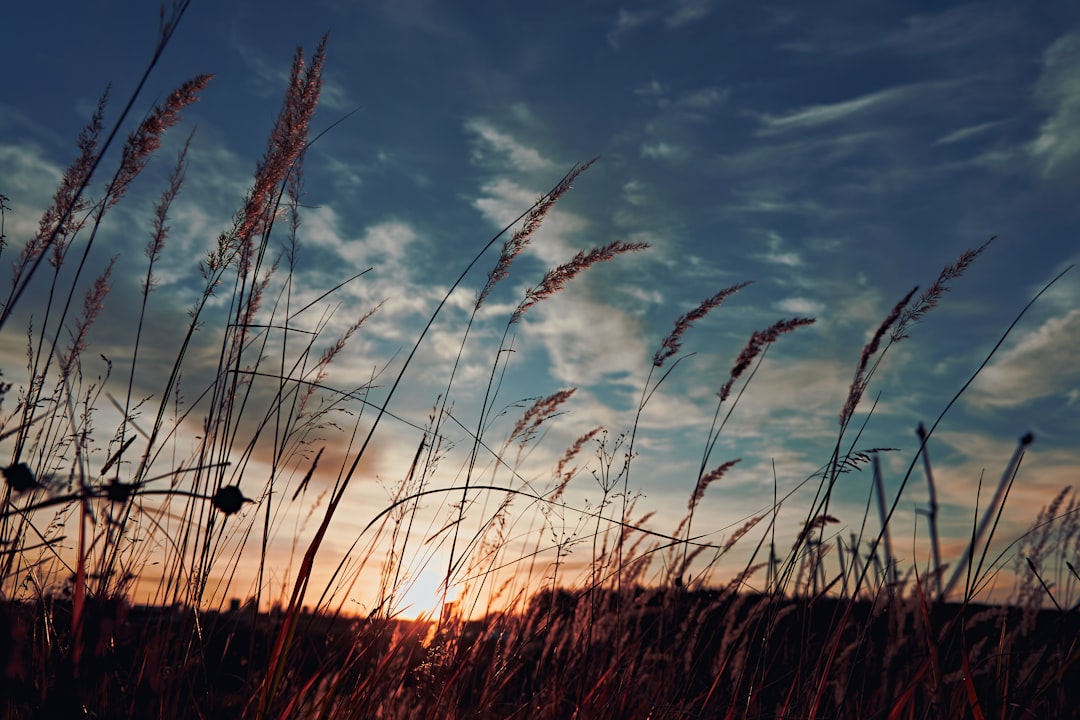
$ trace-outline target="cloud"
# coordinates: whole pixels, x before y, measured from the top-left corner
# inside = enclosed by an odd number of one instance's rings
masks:
[[[929,454],[938,459],[944,454],[951,459],[948,463],[939,459],[934,461],[935,484],[940,503],[968,510],[967,527],[970,531],[970,515],[981,477],[984,505],[1000,479],[1017,447],[1018,434],[1000,438],[982,433],[943,430],[939,428],[930,439]],[[1080,451],[1072,448],[1051,449],[1041,446],[1037,436],[1033,445],[1028,448],[1006,502],[1005,518],[1011,516],[1011,529],[1007,533],[1022,532],[1033,521],[1038,508],[1044,506],[1063,487],[1076,484],[1076,469],[1080,464]],[[964,522],[955,512],[947,515],[956,525]],[[942,453],[942,444],[952,452]]]
[[[967,401],[976,407],[1015,407],[1043,397],[1054,396],[1068,397],[1069,392],[1080,386],[1080,365],[1076,358],[1077,338],[1080,334],[1080,310],[1074,309],[1061,316],[1050,318],[1037,329],[1026,334],[1011,348],[1000,355],[998,360],[986,367],[969,390]]]
[[[583,293],[569,287],[536,308],[530,316],[526,316],[527,327],[522,333],[541,342],[550,359],[550,373],[558,382],[573,385],[590,385],[618,375],[635,377],[648,365],[651,352],[641,335],[641,328],[635,319],[622,309],[588,299]]]
[[[903,28],[891,32],[879,41],[880,45],[890,47],[923,57],[930,53],[951,51],[970,52],[972,46],[992,46],[998,38],[1014,37],[1019,19],[1012,4],[968,3],[933,14],[914,15],[904,18]]]
[[[1023,19],[1010,3],[967,3],[940,12],[905,16],[900,23],[885,13],[876,18],[863,17],[860,21],[848,16],[844,22],[831,14],[822,17],[826,22],[815,22],[821,14],[808,9],[804,14],[793,5],[781,11],[771,10],[777,28],[799,27],[798,39],[781,43],[778,48],[787,52],[843,58],[861,54],[880,54],[884,51],[915,57],[924,62],[934,55],[953,54],[950,64],[955,66],[963,62],[985,62],[983,48],[993,47],[1003,39],[1015,39]]]
[[[412,226],[400,220],[384,220],[368,226],[360,238],[349,238],[341,229],[341,218],[329,204],[320,207],[308,209],[304,214],[303,237],[305,242],[331,250],[342,260],[347,260],[354,266],[373,265],[382,269],[388,266],[405,267],[407,253],[416,249],[412,247],[419,236]]]
[[[41,213],[50,203],[50,196],[62,178],[63,170],[57,165],[47,160],[39,147],[35,144],[27,143],[22,145],[0,145],[0,174],[4,179],[4,187],[0,188],[7,198],[4,222],[4,231],[11,243],[22,244],[37,233],[37,220]]]
[[[474,207],[479,210],[484,217],[497,227],[501,227],[530,207],[537,197],[537,193],[532,192],[509,178],[497,178],[482,186],[480,196],[473,200]]]
[[[291,69],[291,57],[288,63],[268,60],[265,55],[256,49],[234,40],[234,48],[258,81],[255,85],[256,92],[263,97],[282,95],[288,86]],[[344,111],[353,110],[359,104],[352,99],[344,85],[338,82],[331,71],[325,69],[322,76],[322,85],[319,100],[320,106],[331,110]],[[305,61],[309,60],[314,48],[305,47]]]
[[[789,131],[809,129],[839,121],[864,112],[908,100],[918,86],[900,86],[864,95],[840,102],[808,106],[784,115],[763,115],[761,119],[762,127],[756,133],[760,136],[773,135]]]
[[[480,165],[490,164],[493,156],[506,159],[512,168],[522,171],[546,170],[554,164],[544,157],[534,148],[525,145],[506,133],[497,129],[487,120],[480,118],[466,120],[465,130],[477,136],[473,146],[472,158],[473,162]]]
[[[711,11],[711,0],[676,0],[672,9],[664,16],[664,24],[670,28],[677,28],[704,19]]]
[[[677,102],[680,105],[687,108],[697,110],[705,110],[710,109],[727,101],[730,96],[730,89],[716,86],[708,86],[684,93]]]
[[[646,97],[660,98],[667,94],[668,88],[663,84],[654,78],[644,85],[636,88],[633,91],[635,95]]]
[[[618,48],[619,39],[625,34],[637,28],[646,24],[655,18],[655,12],[646,10],[644,11],[629,11],[621,7],[618,12],[612,28],[608,33],[607,38],[610,45],[614,48]]]
[[[613,48],[618,49],[621,38],[629,32],[654,22],[661,21],[666,28],[674,30],[704,19],[712,12],[712,0],[669,0],[663,7],[646,10],[635,11],[619,8],[612,26],[607,35],[607,40]]]
[[[0,130],[7,137],[28,136],[37,137],[47,141],[51,144],[62,144],[67,146],[68,138],[43,125],[17,109],[0,102]],[[89,118],[97,104],[81,115]]]
[[[983,134],[988,130],[1001,124],[1003,122],[999,120],[963,127],[951,132],[935,141],[937,145],[949,144],[964,141],[972,137]]]
[[[649,192],[647,187],[641,180],[632,179],[623,184],[623,198],[628,204],[639,207],[644,205],[648,202]]]
[[[776,304],[777,309],[783,312],[806,316],[813,316],[821,313],[826,309],[823,303],[803,297],[793,297],[785,299]]]
[[[586,224],[581,216],[561,210],[557,204],[544,219],[526,253],[538,258],[548,265],[553,266],[567,261],[580,248],[580,242],[572,239],[581,236]],[[473,200],[473,205],[493,226],[501,228],[529,209],[541,193],[528,189],[514,181],[501,176],[483,185],[480,196]]]
[[[1043,53],[1043,68],[1035,89],[1035,97],[1050,114],[1042,124],[1037,137],[1030,143],[1029,150],[1032,157],[1040,166],[1043,176],[1054,175],[1065,165],[1080,155],[1080,72],[1080,32],[1075,32],[1059,38]]]
[[[785,249],[785,242],[782,236],[778,233],[770,230],[767,234],[768,252],[757,256],[762,260],[771,264],[779,265],[785,267],[799,267],[803,265],[803,259],[798,253]]]
[[[826,217],[830,210],[818,202],[804,198],[788,198],[771,183],[763,183],[732,188],[730,193],[734,200],[725,206],[728,211],[743,213],[776,215],[785,214]]]
[[[679,159],[685,156],[685,151],[681,146],[663,141],[659,141],[654,143],[643,143],[641,147],[641,156],[652,159],[675,160]]]

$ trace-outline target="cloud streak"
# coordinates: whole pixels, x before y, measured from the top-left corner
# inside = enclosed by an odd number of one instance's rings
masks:
[[[1038,328],[1023,335],[984,370],[969,391],[968,402],[977,408],[1009,408],[1023,406],[1041,398],[1052,396],[1067,398],[1070,405],[1075,403],[1077,393],[1080,389],[1080,365],[1076,360],[1077,340],[1080,335],[1080,310],[1072,310],[1067,313],[1050,318]]]

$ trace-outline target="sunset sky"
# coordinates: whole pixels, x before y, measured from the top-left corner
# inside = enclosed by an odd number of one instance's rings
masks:
[[[507,319],[527,288],[578,251],[620,240],[652,247],[591,269],[526,314],[517,328],[484,443],[497,449],[532,399],[578,388],[520,459],[512,447],[503,458],[537,489],[549,485],[554,464],[574,439],[600,425],[610,441],[629,431],[658,347],[677,317],[726,286],[754,281],[685,333],[680,361],[646,405],[638,426],[629,485],[649,529],[670,534],[686,512],[716,406],[716,394],[749,335],[781,319],[811,315],[817,323],[779,338],[737,404],[707,464],[743,459],[709,489],[694,518],[694,532],[718,544],[749,517],[771,507],[774,489],[786,495],[828,461],[861,349],[894,305],[915,285],[925,288],[964,252],[997,237],[931,313],[888,353],[856,415],[856,425],[881,395],[856,449],[898,448],[881,456],[887,488],[895,489],[918,449],[915,426],[933,423],[1040,288],[1080,257],[1080,5],[1070,3],[730,2],[699,0],[540,3],[333,0],[193,2],[123,132],[172,89],[198,72],[216,76],[104,226],[87,278],[120,254],[104,317],[93,330],[87,364],[102,354],[114,361],[112,395],[122,396],[153,207],[188,132],[195,130],[152,305],[153,320],[135,394],[155,405],[200,284],[197,265],[240,206],[278,110],[294,50],[330,33],[317,133],[340,121],[307,154],[295,285],[306,301],[371,267],[322,303],[334,310],[316,353],[384,299],[334,364],[327,385],[353,390],[378,373],[369,399],[379,404],[435,305],[487,241],[579,162],[600,156],[561,201],[477,316],[451,392],[453,415],[472,431]],[[1073,269],[1036,303],[939,425],[928,445],[935,467],[947,559],[958,555],[971,528],[980,476],[984,506],[1023,433],[1035,433],[998,531],[998,549],[1015,539],[1061,488],[1080,480],[1080,271]],[[0,194],[6,196],[4,269],[32,234],[103,90],[112,83],[105,124],[113,123],[152,53],[158,22],[157,3],[128,0],[94,3],[62,1],[6,7],[0,100]],[[498,243],[466,278],[427,336],[332,527],[325,561],[330,570],[404,477],[432,408],[446,385],[473,303],[498,255]],[[926,483],[917,471],[898,506],[892,533],[898,558],[924,563]],[[26,326],[46,289],[39,282],[6,328],[0,363],[6,380],[24,384]],[[831,512],[844,538],[861,525],[872,479],[867,469],[842,476]],[[448,449],[429,487],[459,485],[471,446],[466,429],[446,422]],[[569,505],[594,508],[600,497],[594,444],[573,462],[582,470],[566,491]],[[297,522],[347,461],[346,437],[327,433],[319,443],[329,446]],[[817,480],[796,492],[781,510],[779,549],[791,547]],[[426,533],[444,526],[453,496],[435,494],[424,510]],[[481,454],[479,481],[523,486]],[[252,470],[239,482],[246,495],[258,498],[266,479]],[[106,439],[118,418],[104,400],[98,426]],[[273,547],[283,568],[293,541],[287,528]],[[514,538],[542,525],[536,511],[508,533]],[[590,531],[570,516],[553,534]],[[588,559],[592,540],[575,547],[567,562]],[[198,369],[191,367],[187,395],[198,395]],[[445,563],[444,547],[427,549],[434,565]]]

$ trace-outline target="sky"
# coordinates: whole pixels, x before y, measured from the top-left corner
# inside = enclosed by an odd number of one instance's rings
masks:
[[[478,292],[498,256],[498,241],[454,291],[408,368],[328,536],[320,572],[328,573],[401,483],[459,352],[443,454],[427,488],[459,486],[495,358],[499,386],[483,441],[497,449],[533,399],[577,388],[526,449],[504,452],[517,478],[481,451],[478,477],[495,484],[544,488],[565,448],[594,427],[608,430],[608,451],[631,429],[658,347],[678,317],[726,286],[753,281],[685,333],[680,352],[637,420],[629,487],[650,530],[670,534],[687,513],[723,382],[750,334],[782,319],[812,316],[817,322],[778,339],[744,390],[708,457],[707,468],[742,459],[707,491],[694,515],[694,533],[715,544],[788,492],[777,534],[792,540],[806,517],[817,481],[803,483],[830,458],[862,348],[896,303],[916,285],[924,289],[963,253],[995,238],[935,308],[887,353],[854,417],[858,426],[874,410],[854,449],[896,448],[880,455],[890,501],[919,448],[915,427],[943,416],[930,441],[945,555],[956,559],[1023,433],[1034,433],[997,531],[994,549],[1005,549],[1080,469],[1080,274],[1072,269],[1036,302],[994,351],[1012,321],[1044,285],[1080,258],[1080,203],[1080,7],[1068,3],[738,2],[687,0],[551,3],[314,0],[211,3],[194,0],[135,106],[124,133],[157,101],[196,72],[215,76],[102,229],[89,278],[118,256],[105,313],[92,330],[85,374],[93,377],[99,353],[113,361],[112,395],[123,396],[153,208],[188,132],[193,131],[184,186],[174,205],[133,394],[153,406],[201,285],[197,264],[240,206],[278,110],[295,48],[311,51],[329,31],[322,100],[312,128],[322,134],[307,152],[294,284],[299,301],[311,300],[363,270],[372,269],[327,297],[317,352],[381,302],[333,364],[326,385],[353,390],[373,380],[367,398],[379,405],[436,305],[480,249],[577,163],[598,157],[551,213],[461,340]],[[114,122],[153,51],[158,24],[156,4],[123,0],[90,5],[63,0],[8,7],[0,63],[6,70],[0,102],[0,180],[9,258],[32,235],[103,89],[111,87],[106,122]],[[329,447],[311,487],[270,547],[282,586],[325,507],[317,500],[351,458],[347,435],[327,429],[312,443]],[[538,542],[563,543],[570,578],[591,553],[590,521],[515,501],[505,530],[507,559]],[[512,352],[497,352],[507,319],[528,288],[579,251],[617,240],[651,246],[590,269],[526,314],[512,330]],[[926,559],[926,482],[916,470],[898,503],[891,530],[902,565]],[[26,328],[48,288],[39,282],[19,307],[0,352],[11,410],[24,383]],[[840,478],[829,511],[842,538],[862,525],[873,478],[865,467]],[[565,496],[569,506],[597,509],[602,460],[589,442]],[[422,507],[419,537],[443,527],[454,499],[436,493]],[[267,457],[258,453],[239,483],[248,497],[261,498]],[[95,424],[104,435],[89,465],[101,464],[118,417],[104,400]],[[444,541],[411,548],[434,567],[447,562]],[[363,575],[349,601],[370,609],[370,575]],[[213,358],[214,323],[208,321],[197,358]],[[205,370],[194,362],[184,373],[192,397]],[[718,566],[736,573],[748,556],[734,552]],[[252,547],[238,554],[239,576],[250,574]],[[468,506],[475,522],[498,500]],[[989,356],[989,362],[954,404],[948,404]],[[229,523],[253,523],[258,511],[250,508]]]

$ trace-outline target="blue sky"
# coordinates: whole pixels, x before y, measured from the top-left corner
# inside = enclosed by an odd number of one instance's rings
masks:
[[[889,353],[866,396],[881,398],[859,447],[897,447],[882,460],[892,488],[917,449],[914,426],[934,421],[1041,285],[1079,258],[1080,203],[1080,8],[1066,3],[827,3],[674,1],[642,3],[349,2],[334,0],[209,3],[195,0],[134,112],[136,118],[173,87],[199,71],[216,77],[108,224],[106,240],[121,255],[112,296],[116,318],[95,329],[93,348],[121,363],[129,329],[123,310],[135,297],[152,206],[187,131],[197,128],[156,295],[154,348],[165,360],[199,286],[195,264],[238,208],[278,108],[293,51],[331,32],[317,131],[353,113],[316,143],[307,156],[298,276],[311,299],[367,266],[373,271],[339,291],[327,338],[385,299],[334,367],[330,383],[353,388],[378,368],[391,378],[438,300],[483,243],[579,161],[601,157],[575,184],[485,307],[466,347],[454,397],[456,415],[472,423],[506,318],[526,288],[581,249],[619,240],[650,243],[651,249],[591,270],[525,316],[496,406],[579,388],[520,466],[524,477],[543,479],[573,438],[601,424],[615,437],[630,428],[653,353],[678,316],[725,286],[754,281],[685,335],[682,361],[649,403],[640,423],[631,480],[654,530],[670,533],[686,511],[719,387],[749,334],[783,318],[810,315],[818,322],[779,339],[740,400],[710,460],[710,467],[737,456],[744,460],[708,491],[693,524],[715,542],[772,501],[774,465],[781,494],[827,461],[861,348],[894,304],[915,284],[926,287],[963,252],[998,236],[940,305]],[[970,527],[980,473],[992,487],[1023,432],[1036,433],[999,532],[1011,541],[1080,467],[1080,367],[1074,361],[1080,334],[1080,276],[1073,270],[1039,301],[939,427],[931,442],[949,551],[956,552]],[[155,4],[117,0],[92,7],[84,3],[24,3],[5,11],[4,90],[0,98],[0,192],[9,199],[5,233],[16,248],[31,235],[102,89],[111,82],[113,120],[152,50],[158,17]],[[428,338],[392,411],[422,426],[445,383],[472,302],[497,254],[492,252],[467,279]],[[401,424],[384,427],[330,542],[341,553],[406,471],[420,433]],[[845,534],[861,523],[871,477],[865,472],[844,477],[832,510]],[[914,508],[927,500],[918,474],[898,507],[894,535],[911,540]],[[3,351],[5,378],[18,382],[24,334],[12,326]],[[567,493],[580,507],[598,502],[598,487],[586,467]],[[781,514],[790,538],[805,517],[807,495],[796,494]],[[433,482],[449,487],[463,462],[450,454]],[[512,409],[489,433],[496,445],[522,410]],[[148,371],[138,382],[147,396],[160,391],[160,378]]]

